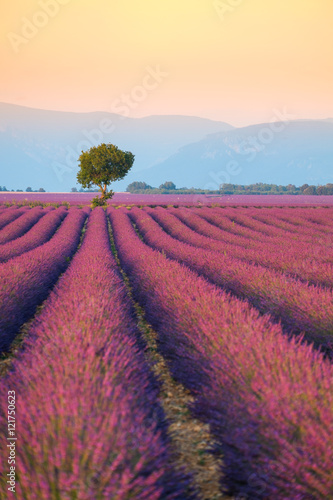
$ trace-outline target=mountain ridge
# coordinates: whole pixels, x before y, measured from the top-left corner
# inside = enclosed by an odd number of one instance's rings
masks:
[[[138,172],[163,161],[182,146],[192,141],[198,140],[213,132],[232,129],[233,127],[226,123],[195,117],[176,115],[166,115],[137,118],[124,117],[113,113],[99,112],[78,113],[42,110],[4,103],[0,103],[0,147],[2,152],[1,165],[2,175],[1,184],[23,189],[27,188],[26,183],[56,191],[67,191],[76,184],[77,161],[81,151],[103,142],[112,142],[122,149],[134,151],[136,158],[132,171]],[[123,190],[125,186],[118,185]]]
[[[333,134],[333,119],[317,120],[298,120],[250,125],[236,128],[224,122],[191,116],[177,115],[153,115],[141,118],[133,118],[100,111],[83,113],[44,110],[0,102],[0,114],[1,184],[9,188],[24,189],[29,185],[36,189],[43,186],[46,190],[64,192],[76,186],[77,160],[81,151],[103,142],[112,142],[122,149],[133,151],[136,157],[133,168],[125,179],[114,184],[113,188],[118,191],[124,191],[129,183],[135,181],[144,181],[151,185],[157,186],[167,180],[175,182],[178,187],[191,187],[215,189],[223,182],[245,184],[260,182],[283,184],[293,183],[299,185],[305,183],[314,184],[332,182]]]
[[[145,171],[137,180],[156,186],[165,180],[165,172],[169,176],[167,180],[172,180],[179,187],[198,187],[204,189],[218,189],[221,183],[249,184],[260,182],[271,183],[281,185],[292,183],[299,185],[306,183],[313,184],[325,184],[333,181],[333,123],[323,121],[299,120],[288,123],[278,132],[273,133],[268,124],[253,125],[226,132],[211,134],[200,141],[185,146],[161,164]]]

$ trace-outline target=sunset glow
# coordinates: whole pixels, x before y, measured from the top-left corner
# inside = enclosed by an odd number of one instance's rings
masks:
[[[123,95],[131,96],[134,88],[134,100],[130,106],[130,115],[136,117],[157,114],[188,114],[226,121],[237,126],[268,121],[274,116],[274,109],[286,109],[297,118],[327,118],[333,116],[333,54],[333,4],[331,0],[282,0],[278,2],[263,0],[223,1],[191,0],[154,0],[111,2],[103,0],[19,0],[5,5],[2,14],[0,55],[2,63],[0,101],[32,107],[68,111],[115,111],[114,103],[123,100]],[[147,77],[147,69],[161,71],[163,76],[155,82]]]

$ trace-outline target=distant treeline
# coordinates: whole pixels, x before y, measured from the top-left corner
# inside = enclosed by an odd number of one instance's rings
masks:
[[[222,184],[220,187],[220,194],[242,194],[240,195],[249,194],[255,195],[262,194],[267,194],[272,195],[276,194],[309,195],[333,195],[333,186],[332,182],[325,185],[314,186],[316,185],[303,184],[302,186],[298,187],[292,184],[285,186],[273,184],[259,183],[247,185],[227,184]]]
[[[231,195],[243,194],[260,195],[272,194],[315,195],[333,195],[333,184],[329,183],[325,185],[315,186],[316,185],[303,184],[302,186],[298,187],[292,184],[285,186],[273,184],[259,183],[247,185],[227,184],[220,185],[220,189],[216,191],[185,187],[179,188],[171,181],[166,182],[158,187],[153,187],[144,182],[135,181],[128,185],[126,191],[130,193],[145,194],[216,194]]]
[[[200,189],[192,187],[193,188],[182,187],[177,189],[176,186],[173,182],[169,181],[162,184],[158,187],[153,187],[144,182],[135,181],[128,185],[126,191],[130,193],[145,194],[219,194],[218,190],[216,191]]]
[[[333,182],[318,186],[305,184],[299,187],[292,184],[285,186],[273,184],[259,183],[246,185],[228,184],[224,184],[220,185],[220,189],[215,191],[195,188],[193,187],[189,188],[185,187],[177,188],[173,182],[169,181],[162,184],[158,187],[153,187],[144,182],[135,181],[128,185],[126,191],[130,193],[145,194],[210,194],[233,195],[242,195],[246,194],[257,195],[261,194],[264,195],[284,194],[295,195],[333,195]],[[70,190],[73,192],[99,192],[99,189],[78,189],[74,187]],[[24,192],[20,189],[14,190],[9,190],[4,186],[0,186],[0,192]],[[24,191],[29,192],[46,192],[42,187],[37,190],[33,190],[29,187]]]
[[[23,190],[22,189],[18,189],[14,190],[15,189],[10,190],[8,189],[4,186],[0,186],[0,192],[23,192]],[[37,190],[33,190],[31,189],[33,188],[30,187],[26,188],[25,192],[46,192],[44,188],[40,188]]]
[[[72,187],[74,188],[71,188],[71,192],[99,192],[99,189],[82,189],[82,188],[78,190],[76,187]],[[17,190],[12,189],[10,190],[8,189],[4,186],[0,186],[0,192],[25,192],[21,189],[15,189]],[[34,190],[30,187],[27,187],[24,191],[29,193],[36,192],[45,192],[47,191],[43,188],[40,188],[36,190]]]
[[[74,188],[71,188],[71,192],[85,192],[83,193],[92,192],[98,192],[101,191],[97,188],[98,189],[91,189],[93,188],[87,189],[82,189],[84,188],[77,189],[76,187],[72,187]]]

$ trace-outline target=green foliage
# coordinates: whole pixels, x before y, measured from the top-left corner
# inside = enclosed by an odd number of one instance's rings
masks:
[[[92,199],[92,207],[105,206],[107,202],[107,200],[111,198],[114,194],[115,193],[111,190],[109,190],[104,196],[100,197],[97,196]]]
[[[70,209],[70,203],[66,201],[60,202],[44,202],[36,200],[17,200],[13,199],[15,200],[3,202],[5,203],[2,204],[7,207],[13,207],[11,206],[21,207],[28,206],[31,208],[39,206],[42,207],[47,207],[52,206],[56,208],[58,208],[61,206],[65,206]],[[82,206],[78,206],[78,208],[82,208]]]
[[[333,195],[333,185],[332,183],[328,183],[324,186],[318,186],[316,189],[316,193],[319,195]]]
[[[302,194],[307,195],[333,195],[333,184],[326,184],[326,186],[317,186],[305,184],[299,187],[292,184],[285,186],[273,184],[260,183],[245,185],[229,184],[225,183],[220,186],[220,194],[265,194],[289,194],[298,195]]]
[[[151,186],[144,182],[136,181],[129,184],[126,189],[127,192],[134,193],[138,191],[139,190],[148,190],[153,189]]]
[[[163,183],[159,188],[149,186],[144,182],[135,181],[128,185],[127,192],[141,194],[219,194],[223,195],[236,194],[244,195],[245,194],[279,195],[283,194],[302,195],[333,195],[333,184],[329,183],[317,186],[306,184],[298,187],[293,184],[289,184],[286,186],[273,184],[261,183],[246,185],[240,185],[228,183],[222,184],[219,191],[215,191],[195,188],[185,188],[187,187],[176,188],[174,183],[170,182]],[[171,184],[173,187],[171,190]]]
[[[84,188],[91,188],[96,185],[101,191],[101,197],[98,202],[95,197],[93,201],[93,206],[100,206],[105,204],[107,200],[113,196],[113,191],[107,191],[107,188],[111,182],[124,178],[134,163],[134,155],[130,152],[120,150],[116,145],[104,144],[90,148],[87,152],[82,152],[79,158],[79,171],[77,175],[77,181]]]
[[[144,182],[136,181],[128,185],[126,189],[127,192],[141,194],[219,194],[219,191],[214,191],[206,189],[190,188],[185,187],[177,188],[173,182],[162,184],[158,189],[157,187],[152,187]],[[169,185],[171,184],[175,187],[173,189],[162,187],[166,185],[165,184]]]
[[[166,183],[160,185],[159,188],[159,189],[174,190],[176,189],[176,185],[172,182],[170,181],[169,181],[165,182]]]
[[[306,195],[315,195],[317,194],[317,190],[315,186],[313,185],[312,185],[308,186],[308,187],[304,189],[303,194]]]

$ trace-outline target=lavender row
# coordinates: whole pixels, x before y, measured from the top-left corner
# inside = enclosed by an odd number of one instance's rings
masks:
[[[87,215],[86,211],[77,209],[71,209],[68,215],[54,237],[48,242],[5,263],[0,266],[0,280],[1,284],[0,295],[1,312],[0,321],[0,352],[8,348],[20,326],[34,314],[36,308],[47,296],[50,289],[55,283],[60,275],[66,268],[79,243],[82,228]]]
[[[239,215],[233,215],[228,210],[228,216],[215,212],[215,219],[211,212],[210,221],[205,216],[204,210],[186,209],[174,209],[170,208],[169,211],[176,215],[181,214],[183,216],[187,215],[188,222],[197,222],[195,229],[207,236],[246,248],[259,249],[264,245],[272,249],[276,248],[285,250],[286,248],[291,251],[295,249],[295,244],[299,243],[302,245],[306,244],[309,245],[311,252],[315,254],[329,243],[332,237],[331,233],[325,235],[312,233],[311,238],[303,238],[298,233],[292,234],[282,230],[270,235],[264,234],[261,227],[256,223],[259,222],[243,214]],[[246,235],[241,233],[244,226],[241,225],[245,218],[253,223],[251,228]],[[275,227],[266,225],[270,230]]]
[[[270,245],[262,243],[255,249],[228,243],[223,240],[223,232],[220,241],[207,235],[211,233],[215,234],[214,230],[218,230],[199,217],[190,210],[186,209],[173,209],[167,210],[160,208],[154,209],[145,209],[154,219],[166,229],[168,233],[180,240],[187,242],[199,247],[220,252],[241,260],[277,270],[296,278],[317,285],[333,287],[333,264],[322,261],[329,258],[329,253],[325,251],[325,247],[312,248],[301,242],[294,242],[292,249],[288,247],[286,236],[280,239],[280,246]],[[316,250],[321,253],[321,259],[314,257]],[[281,252],[283,242],[286,248]],[[301,258],[304,254],[306,258]]]
[[[29,210],[20,217],[3,228],[0,233],[0,245],[2,245],[21,236],[25,233],[44,215],[50,210],[48,209],[43,210],[39,206]]]
[[[230,220],[225,214],[225,210],[219,212],[211,210],[189,208],[183,209],[178,208],[178,209],[168,209],[177,216],[179,209],[183,215],[186,214],[200,223],[200,228],[206,230],[202,234],[207,235],[212,238],[228,243],[237,245],[248,248],[257,248],[258,244],[257,237],[263,237],[251,229],[246,228]],[[268,237],[266,241],[270,241]]]
[[[325,225],[318,226],[320,225],[310,227],[305,223],[297,227],[290,222],[286,220],[281,218],[273,212],[267,212],[257,211],[251,215],[252,217],[265,224],[276,227],[284,231],[287,231],[291,233],[296,233],[299,235],[310,236],[311,238],[313,232],[318,233],[327,233],[331,231],[331,229]]]
[[[333,450],[329,443],[333,425],[332,366],[309,346],[287,339],[279,326],[270,323],[268,316],[262,317],[246,303],[228,295],[184,266],[147,247],[137,236],[125,211],[109,209],[117,250],[123,266],[130,278],[136,297],[145,308],[147,318],[157,330],[159,337],[159,348],[167,359],[174,376],[189,388],[196,397],[192,408],[196,416],[209,423],[217,441],[217,452],[222,454],[224,465],[221,475],[221,487],[227,482],[230,493],[244,495],[250,499],[325,500],[333,495]]]
[[[202,210],[193,209],[194,212],[205,220],[228,233],[228,237],[238,238],[242,237],[242,241],[247,240],[247,244],[253,246],[258,245],[259,241],[265,241],[272,243],[275,239],[280,237],[283,232],[281,229],[263,223],[250,217],[245,210],[240,211],[236,209],[232,210],[212,209],[203,208]],[[291,234],[290,239],[294,238]]]
[[[58,209],[50,211],[39,220],[29,231],[19,238],[0,246],[0,262],[4,262],[27,252],[47,242],[52,237],[59,226],[68,213],[66,207],[61,207]]]
[[[214,205],[218,204],[224,206],[265,206],[269,208],[273,206],[329,206],[333,205],[332,196],[328,195],[317,196],[317,195],[300,196],[290,195],[223,195],[219,196],[213,195],[190,194],[186,195],[156,194],[146,194],[116,193],[111,202],[113,206],[146,205],[184,205],[189,206],[200,205]],[[66,202],[71,204],[71,206],[86,204],[90,204],[94,195],[94,193],[22,193],[2,192],[0,195],[0,206],[4,203],[32,203],[37,201],[44,203],[62,203]]]
[[[307,210],[294,209],[289,211],[283,210],[273,212],[275,216],[284,221],[294,225],[299,228],[306,227],[316,230],[326,232],[332,228],[333,218],[333,211],[330,209],[319,210],[317,209],[314,217],[313,212],[315,211],[307,209]]]
[[[0,215],[0,230],[2,229],[8,224],[12,222],[23,214],[28,210],[26,207],[22,207],[24,208],[6,208]]]
[[[300,241],[314,245],[318,242],[323,243],[331,235],[307,230],[306,234],[302,234],[295,229],[293,232],[287,232],[283,229],[276,226],[265,223],[254,217],[257,214],[262,212],[262,210],[256,209],[249,210],[229,209],[225,210],[217,209],[213,209],[209,210],[205,208],[201,210],[194,210],[194,212],[223,230],[229,232],[233,235],[235,234],[249,238],[248,243],[254,246],[264,242],[269,245],[281,246],[280,241],[283,237],[290,248],[296,242]]]
[[[270,224],[267,218],[272,216],[268,215],[272,212],[265,211],[263,215],[263,209],[246,209],[242,210],[236,209],[223,211],[216,209],[210,211],[204,210],[195,212],[207,219],[214,224],[233,233],[236,232],[242,234],[245,232],[246,236],[254,240],[260,240],[272,244],[275,239],[277,246],[280,239],[285,237],[290,246],[296,241],[307,242],[314,246],[318,240],[324,240],[330,237],[331,233],[327,226],[321,226],[327,230],[323,232],[318,228],[306,228],[305,225],[296,227],[292,225],[292,231],[289,231],[285,228]],[[219,219],[224,213],[224,219],[228,219],[228,223]],[[262,221],[260,217],[266,217],[266,222]],[[293,209],[289,209],[289,217],[291,210]]]
[[[261,224],[263,228],[267,226],[266,217],[274,219],[277,224],[274,230],[287,228],[292,232],[296,229],[304,230],[306,232],[310,229],[314,229],[317,231],[326,231],[329,226],[329,220],[332,216],[332,209],[315,208],[298,208],[294,207],[280,208],[274,208],[267,210],[257,207],[258,208],[250,207],[252,208],[232,209],[227,209],[228,214],[237,215],[235,214],[245,215],[246,218],[250,218],[257,219],[257,222]],[[313,220],[313,214],[320,215],[321,223],[317,225]],[[261,222],[261,217],[263,217],[263,221]],[[286,226],[282,224],[286,222]]]
[[[321,210],[322,216],[321,224],[318,223],[311,226],[307,226],[307,221],[311,214],[314,210],[309,209],[302,211],[302,217],[296,219],[298,222],[295,226],[292,222],[292,217],[285,211],[285,216],[281,221],[282,223],[277,225],[277,222],[281,216],[277,215],[275,216],[263,213],[259,216],[258,211],[252,213],[253,220],[270,228],[274,227],[281,231],[281,236],[289,246],[290,248],[299,242],[308,246],[310,252],[317,257],[333,263],[332,232],[332,226],[329,222],[332,217],[332,210]],[[321,254],[323,249],[326,249],[323,258]],[[284,219],[288,218],[289,222]],[[295,211],[291,210],[292,214]]]
[[[128,214],[137,226],[144,239],[150,246],[163,252],[168,256],[186,265],[215,284],[243,299],[247,300],[262,313],[270,313],[276,320],[281,321],[288,330],[296,333],[304,332],[307,339],[331,354],[333,338],[333,291],[294,281],[280,273],[235,259],[233,257],[205,249],[197,248],[192,245],[180,241],[168,235],[150,215],[136,208],[132,208]]]
[[[331,227],[332,229],[333,223],[333,211],[330,209],[326,210],[328,211],[317,210],[309,212],[308,217],[307,215],[308,220],[312,222],[317,225],[325,224]]]
[[[20,445],[17,452],[17,468],[19,472],[17,495],[28,500],[74,498],[94,500],[103,498],[147,500],[195,498],[188,491],[188,479],[172,468],[164,415],[158,401],[158,385],[153,377],[145,360],[130,301],[111,252],[106,217],[103,209],[95,209],[90,216],[82,245],[48,299],[44,309],[31,327],[24,351],[14,362],[13,370],[6,379],[1,392],[3,402],[8,388],[16,391],[17,411],[20,415]],[[7,441],[4,431],[0,441],[0,451],[5,454]]]
[[[252,246],[264,244],[268,246],[273,247],[280,247],[283,253],[287,247],[291,251],[296,244],[308,245],[306,256],[313,256],[317,259],[327,262],[333,262],[332,235],[331,229],[326,233],[310,230],[306,234],[302,234],[299,227],[297,231],[289,232],[281,228],[262,222],[257,219],[251,217],[250,214],[254,216],[258,213],[258,209],[255,211],[248,210],[246,215],[237,211],[232,215],[232,228],[239,224],[243,224],[251,228],[253,232],[252,237]],[[268,231],[271,237],[262,236]],[[219,225],[220,223],[219,218],[213,222]],[[309,213],[306,217],[310,217]]]

